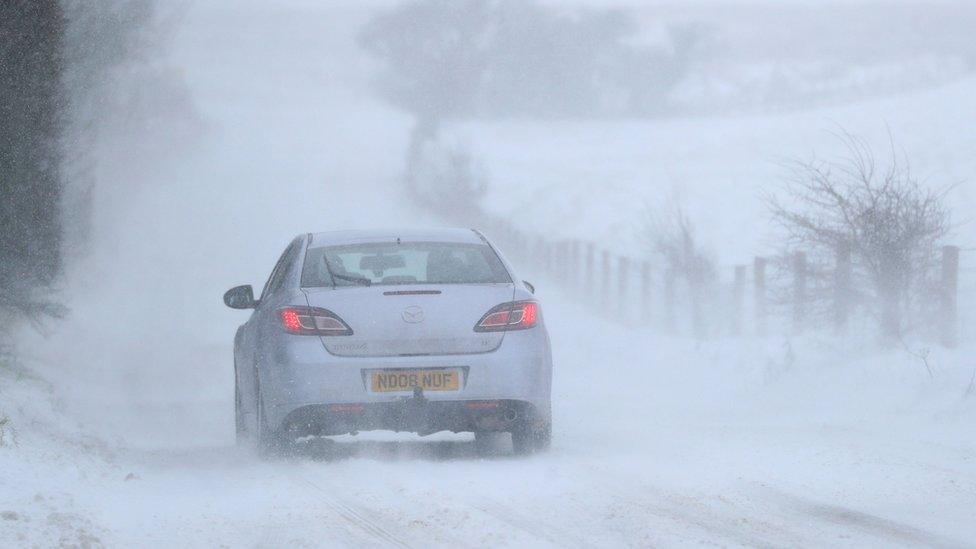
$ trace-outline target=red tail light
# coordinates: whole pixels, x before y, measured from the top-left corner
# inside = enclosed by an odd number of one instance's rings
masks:
[[[332,412],[352,412],[356,413],[364,411],[364,405],[360,404],[333,404],[328,408]]]
[[[310,307],[289,307],[278,310],[283,328],[286,332],[297,335],[342,336],[354,334],[352,329],[340,318],[334,313],[325,309]]]
[[[499,305],[488,311],[476,325],[474,329],[477,332],[487,332],[528,329],[534,327],[538,320],[539,304],[534,301],[516,301]]]
[[[465,403],[465,408],[476,410],[497,409],[500,405],[498,401],[470,401]]]

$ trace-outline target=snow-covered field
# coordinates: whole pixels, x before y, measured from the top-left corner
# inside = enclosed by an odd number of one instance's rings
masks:
[[[938,186],[957,184],[952,196],[959,222],[966,221],[976,208],[976,185],[971,176],[976,170],[976,132],[971,131],[970,122],[976,118],[976,77],[970,77],[945,86],[841,106],[780,114],[757,114],[648,121],[521,122],[471,123],[455,128],[451,138],[467,147],[484,163],[492,183],[487,205],[494,213],[518,217],[528,231],[545,231],[560,237],[599,239],[618,251],[633,250],[642,244],[638,234],[648,213],[675,198],[684,204],[699,224],[706,241],[725,263],[748,262],[755,255],[769,252],[770,222],[760,193],[781,183],[790,161],[840,157],[843,145],[835,136],[842,129],[868,139],[882,160],[887,157],[889,130],[898,150],[910,160],[912,171],[920,178]],[[958,241],[969,248],[976,235],[976,227],[967,222],[957,229]],[[562,215],[573,223],[552,223]],[[729,198],[734,197],[736,208],[728,208]]]
[[[976,361],[970,336],[958,351],[931,350],[932,377],[918,358],[900,350],[881,352],[831,337],[716,340],[698,343],[608,323],[531,271],[523,274],[538,285],[553,339],[555,439],[551,453],[522,459],[477,453],[470,436],[441,434],[424,438],[377,432],[314,445],[295,457],[265,461],[233,445],[231,339],[244,314],[224,308],[219,295],[235,283],[260,284],[291,235],[310,229],[435,224],[439,221],[410,207],[397,186],[410,119],[377,103],[366,91],[370,66],[351,39],[365,12],[350,5],[332,10],[303,1],[290,6],[249,3],[234,11],[219,5],[197,5],[181,18],[170,59],[198,107],[205,128],[190,146],[163,156],[150,150],[104,168],[97,218],[95,248],[68,273],[72,316],[43,337],[25,333],[19,366],[0,368],[0,418],[9,417],[0,454],[0,546],[475,546],[976,546]],[[489,163],[494,186],[487,206],[496,212],[523,213],[534,231],[561,234],[583,231],[631,248],[642,201],[667,192],[686,193],[696,208],[713,213],[709,236],[726,261],[739,261],[764,245],[758,186],[775,178],[776,158],[819,151],[833,122],[875,137],[889,124],[923,172],[958,181],[974,173],[976,81],[966,80],[942,88],[814,112],[542,128],[513,123],[458,128]],[[972,211],[976,195],[971,181],[957,190],[958,209]]]

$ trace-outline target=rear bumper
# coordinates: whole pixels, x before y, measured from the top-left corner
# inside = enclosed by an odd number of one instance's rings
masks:
[[[326,353],[321,342],[295,335],[292,344],[260,367],[260,384],[268,424],[276,429],[290,429],[297,425],[319,426],[324,434],[338,429],[327,427],[326,422],[337,422],[346,425],[333,434],[360,430],[385,429],[421,432],[428,428],[417,419],[418,413],[404,414],[413,396],[411,392],[383,393],[371,391],[368,382],[369,371],[386,369],[455,369],[463,374],[457,391],[428,391],[424,396],[425,413],[418,416],[440,426],[439,430],[469,431],[481,425],[471,421],[472,417],[491,416],[492,410],[473,410],[464,406],[467,401],[504,401],[506,410],[516,405],[527,407],[533,417],[549,418],[552,368],[548,337],[544,330],[528,330],[506,334],[503,344],[493,352],[465,355],[386,357],[339,357]],[[364,405],[364,411],[358,415],[348,412],[337,414],[329,410],[332,404]]]
[[[310,405],[295,409],[287,415],[282,424],[282,431],[291,437],[336,435],[371,430],[385,430],[415,432],[423,435],[441,431],[465,432],[470,431],[509,431],[520,425],[542,425],[548,421],[548,411],[542,412],[530,403],[510,400],[476,401],[431,401],[421,397],[392,402],[357,404]]]

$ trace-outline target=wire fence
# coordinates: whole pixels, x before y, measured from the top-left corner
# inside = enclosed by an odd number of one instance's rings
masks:
[[[958,294],[959,328],[961,337],[976,332],[976,248],[962,249],[959,258]]]
[[[593,242],[547,238],[523,232],[507,219],[471,210],[460,217],[483,228],[485,234],[521,267],[541,274],[600,315],[630,326],[647,326],[669,333],[699,337],[756,336],[800,333],[807,330],[825,328],[840,332],[864,333],[884,322],[858,289],[857,266],[844,251],[828,262],[799,251],[782,257],[756,257],[751,264],[734,265],[722,270],[709,284],[695,284],[648,257],[635,257],[612,252]],[[925,282],[917,307],[918,318],[904,319],[906,329],[936,339],[948,346],[956,346],[961,332],[966,334],[976,321],[976,254],[947,245],[936,259],[935,279]]]

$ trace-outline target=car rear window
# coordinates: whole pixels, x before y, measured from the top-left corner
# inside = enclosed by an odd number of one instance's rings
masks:
[[[484,244],[429,242],[406,242],[402,243],[364,243],[335,246],[311,247],[307,250],[302,276],[302,287],[338,287],[364,285],[454,284],[498,283],[509,283],[513,281],[492,247]]]

